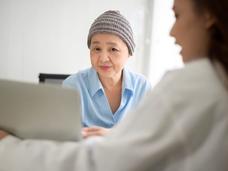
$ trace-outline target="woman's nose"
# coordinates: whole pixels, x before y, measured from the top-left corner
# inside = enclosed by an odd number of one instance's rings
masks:
[[[102,51],[100,54],[99,58],[101,62],[105,62],[109,60],[109,56],[108,52]]]

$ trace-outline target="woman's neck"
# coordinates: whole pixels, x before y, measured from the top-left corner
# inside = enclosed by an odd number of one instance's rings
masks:
[[[120,75],[112,78],[105,78],[99,77],[100,80],[102,85],[104,88],[104,89],[109,90],[116,88],[118,88],[122,87],[122,72]]]

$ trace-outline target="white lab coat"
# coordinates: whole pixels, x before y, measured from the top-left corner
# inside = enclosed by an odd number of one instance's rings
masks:
[[[0,141],[0,171],[88,171],[182,171],[228,171],[228,95],[227,90],[219,78],[212,65],[207,59],[201,59],[187,64],[185,68],[167,73],[162,80],[146,98],[145,102],[136,110],[128,115],[108,136],[101,139],[89,139],[85,141],[74,143],[70,142],[64,143],[48,141],[26,140],[22,141],[10,136]]]

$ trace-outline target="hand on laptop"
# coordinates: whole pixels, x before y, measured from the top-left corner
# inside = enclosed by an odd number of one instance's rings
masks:
[[[0,130],[0,140],[4,138],[9,135],[7,132]]]
[[[82,129],[82,134],[83,138],[86,138],[94,136],[103,136],[107,135],[110,130],[111,129],[101,127],[93,126],[91,127],[86,127]]]

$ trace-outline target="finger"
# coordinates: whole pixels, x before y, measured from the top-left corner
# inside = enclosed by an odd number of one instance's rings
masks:
[[[82,129],[85,131],[92,131],[90,132],[94,131],[97,131],[101,129],[101,127],[98,127],[94,126],[92,127],[87,127]]]
[[[5,137],[9,134],[4,131],[0,130],[0,139],[6,138]]]
[[[94,131],[90,132],[83,132],[82,134],[84,139],[85,138],[86,138],[94,136],[102,136],[103,135],[101,131]]]

